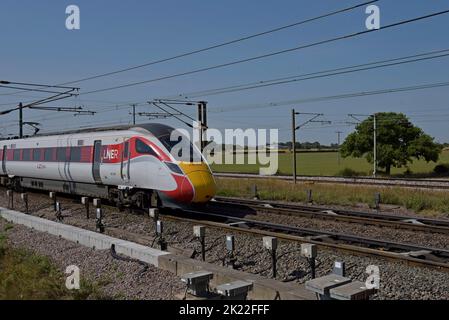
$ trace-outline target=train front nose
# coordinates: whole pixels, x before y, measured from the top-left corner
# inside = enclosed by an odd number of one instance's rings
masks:
[[[193,187],[194,191],[193,203],[202,203],[207,202],[212,199],[215,195],[216,191],[216,186],[214,178],[209,168],[206,163],[195,163],[181,162],[179,165],[190,181]]]

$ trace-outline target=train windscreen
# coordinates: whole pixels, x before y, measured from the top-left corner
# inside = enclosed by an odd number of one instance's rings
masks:
[[[170,134],[163,135],[158,137],[161,142],[167,149],[171,154],[177,161],[188,162],[201,162],[202,158],[201,153],[194,147],[189,138],[188,138],[180,132],[175,130]]]
[[[202,156],[199,150],[194,146],[192,144],[191,140],[179,130],[177,130],[169,126],[162,124],[150,123],[152,124],[144,124],[138,125],[152,133],[155,137],[159,139],[161,142],[177,161],[190,162],[202,162]]]

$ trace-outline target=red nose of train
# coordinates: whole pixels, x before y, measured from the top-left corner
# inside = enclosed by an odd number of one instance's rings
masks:
[[[215,180],[206,163],[191,163],[181,162],[179,165],[185,175],[173,175],[177,185],[177,189],[169,192],[165,192],[166,196],[172,201],[178,203],[205,203],[211,200],[215,196],[216,190]]]

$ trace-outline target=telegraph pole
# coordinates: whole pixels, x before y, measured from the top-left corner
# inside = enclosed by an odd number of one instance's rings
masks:
[[[133,125],[137,124],[136,123],[136,106],[138,105],[134,104],[131,104],[131,105],[133,109],[133,114],[132,112],[133,116]]]
[[[204,147],[205,137],[207,125],[207,102],[201,100],[198,104],[198,110],[197,114],[198,118],[198,122],[200,126],[199,128],[200,146],[200,151],[203,152]]]
[[[340,137],[343,132],[341,131],[336,131],[337,135],[337,140],[338,148],[337,152],[338,160],[338,165],[340,165],[340,160],[341,162],[340,155]]]
[[[293,171],[293,179],[295,185],[297,182],[296,160],[296,114],[295,109],[292,109],[292,153],[293,161],[292,159]]]
[[[19,138],[22,139],[23,137],[23,106],[22,102],[20,103],[19,104]]]
[[[373,116],[373,134],[374,148],[373,153],[374,157],[373,166],[373,176],[376,177],[377,171],[377,125],[376,112]]]

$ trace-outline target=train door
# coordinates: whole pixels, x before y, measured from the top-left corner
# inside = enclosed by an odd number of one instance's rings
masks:
[[[74,180],[71,173],[70,162],[70,150],[71,152],[70,136],[60,136],[57,140],[56,161],[56,165],[59,173],[59,177],[54,176],[54,179],[65,181],[72,181]]]
[[[75,158],[76,151],[73,147],[74,140],[72,136],[68,136],[66,142],[67,147],[65,149],[65,160],[64,170],[65,180],[73,182],[74,181],[78,178],[78,180],[80,176],[81,175],[76,172],[76,162],[75,165],[72,162]],[[71,191],[72,193],[72,188]]]
[[[7,151],[7,146],[5,146],[7,145],[3,146],[2,159],[2,170],[3,174],[7,175],[6,168]]]
[[[126,140],[128,139],[126,137],[123,142],[122,154],[121,161],[121,177],[124,182],[129,182],[130,176],[130,140]]]
[[[93,158],[92,167],[92,171],[93,177],[96,183],[100,184],[102,183],[100,171],[101,163],[101,154],[102,144],[101,140],[95,140],[94,143]]]

